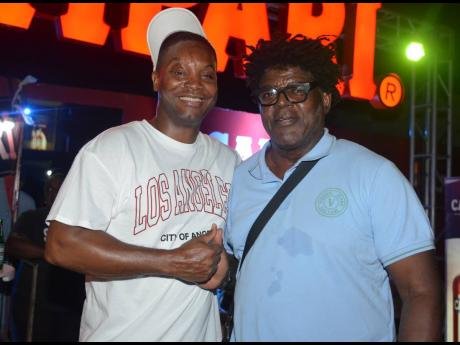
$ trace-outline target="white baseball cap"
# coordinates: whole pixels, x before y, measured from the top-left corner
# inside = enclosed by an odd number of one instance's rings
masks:
[[[161,11],[154,16],[150,22],[147,31],[147,41],[153,63],[154,69],[156,69],[160,47],[164,40],[170,35],[179,31],[185,31],[197,34],[205,38],[206,36],[200,22],[193,12],[184,8],[173,7],[175,8],[169,8]]]

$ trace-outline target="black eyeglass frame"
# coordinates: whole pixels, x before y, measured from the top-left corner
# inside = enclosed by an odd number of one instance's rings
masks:
[[[289,102],[293,104],[300,103],[306,101],[310,92],[315,88],[319,86],[319,83],[315,81],[310,82],[298,83],[293,83],[289,84],[282,88],[277,88],[273,87],[269,88],[263,88],[255,90],[251,95],[252,100],[257,104],[259,104],[262,106],[271,106],[277,104],[279,100],[281,92]],[[288,96],[285,91],[288,89],[295,87],[300,87],[304,89],[305,93],[305,97],[301,100],[296,101],[292,101]],[[276,98],[274,102],[267,104],[262,103],[259,97],[262,92],[265,92],[273,90],[276,92]]]

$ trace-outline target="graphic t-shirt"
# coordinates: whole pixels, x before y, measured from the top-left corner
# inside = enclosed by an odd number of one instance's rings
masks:
[[[226,204],[233,172],[240,159],[235,151],[201,132],[193,144],[186,144],[176,141],[160,132],[144,120],[133,122],[107,130],[85,145],[78,154],[50,212],[47,219],[56,220],[69,225],[104,231],[121,241],[135,245],[160,249],[174,249],[195,237],[206,233],[214,223],[223,228],[227,213]],[[211,292],[175,279],[147,276],[138,278],[104,281],[90,278],[86,287],[86,298],[81,325],[80,340],[87,341],[221,341],[220,321],[216,296]]]

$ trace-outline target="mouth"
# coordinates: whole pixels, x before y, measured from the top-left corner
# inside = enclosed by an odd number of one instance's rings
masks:
[[[276,118],[275,117],[274,122],[279,126],[288,126],[293,124],[297,121],[297,117],[291,116],[280,116]]]
[[[189,104],[196,105],[198,105],[204,102],[204,98],[203,97],[193,96],[180,96],[179,98],[180,100]]]

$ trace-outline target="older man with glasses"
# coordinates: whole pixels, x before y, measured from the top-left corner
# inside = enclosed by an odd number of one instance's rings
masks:
[[[260,40],[246,60],[247,83],[258,106],[263,124],[271,139],[262,149],[240,165],[234,174],[229,202],[229,212],[224,237],[225,249],[239,260],[234,303],[234,327],[231,339],[235,341],[349,341],[440,340],[442,306],[439,280],[433,253],[434,246],[433,233],[423,207],[411,185],[392,162],[358,144],[333,137],[325,126],[325,116],[340,97],[336,87],[340,79],[339,66],[333,62],[334,47],[321,39],[310,39],[299,35],[290,39],[282,37],[270,41]],[[390,279],[394,281],[402,301],[401,321],[396,335]]]

